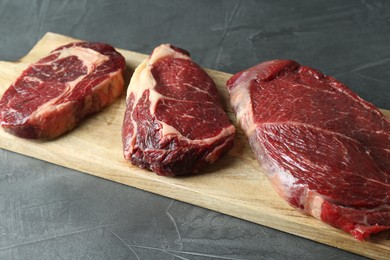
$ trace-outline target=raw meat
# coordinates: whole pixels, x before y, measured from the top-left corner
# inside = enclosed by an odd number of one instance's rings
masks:
[[[114,102],[123,92],[124,84],[123,76],[125,69],[125,61],[122,55],[115,51],[113,47],[102,43],[78,42],[59,47],[43,58],[28,67],[7,90],[0,101],[0,123],[5,130],[20,137],[29,138],[54,138],[73,128],[86,116],[100,110]]]
[[[232,147],[235,130],[222,107],[215,84],[205,71],[191,60],[187,51],[166,44],[158,47],[154,50],[151,56],[138,66],[133,75],[127,91],[127,105],[123,124],[122,135],[124,154],[125,159],[142,168],[150,169],[159,175],[172,176],[196,173],[202,168],[218,159],[221,154]]]
[[[376,107],[360,98],[344,85],[332,77],[326,76],[320,72],[288,60],[267,61],[235,75],[227,83],[232,105],[240,125],[246,134],[258,160],[278,194],[303,213],[309,214],[333,226],[350,233],[359,240],[365,239],[374,233],[390,228],[390,123]]]

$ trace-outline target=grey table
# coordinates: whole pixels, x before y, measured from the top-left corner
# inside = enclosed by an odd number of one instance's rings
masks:
[[[369,101],[380,107],[390,109],[390,1],[288,1],[104,1],[31,1],[1,0],[0,5],[0,60],[15,60],[26,54],[46,32],[50,31],[92,41],[106,42],[120,48],[147,53],[160,43],[171,43],[190,51],[194,60],[202,66],[233,73],[267,59],[293,59],[336,77]],[[360,259],[357,255],[245,221],[74,171],[0,149],[0,259],[263,259]]]

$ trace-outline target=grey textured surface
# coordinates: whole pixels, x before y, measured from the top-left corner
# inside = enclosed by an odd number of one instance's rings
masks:
[[[335,76],[366,99],[381,107],[390,109],[390,1],[217,1],[82,1],[32,1],[2,0],[0,4],[0,60],[15,60],[25,55],[46,32],[50,31],[92,41],[107,42],[117,47],[145,53],[149,53],[158,44],[168,42],[189,50],[194,60],[202,66],[233,73],[268,59],[294,59],[303,64],[319,69],[328,74]],[[360,259],[357,255],[221,214],[121,185],[0,149],[0,259],[249,259]]]

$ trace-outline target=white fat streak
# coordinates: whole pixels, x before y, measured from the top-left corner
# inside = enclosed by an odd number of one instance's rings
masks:
[[[231,126],[222,130],[220,134],[215,137],[211,138],[208,139],[210,139],[209,143],[212,143],[214,139],[224,138],[222,137],[227,136],[231,135],[230,136],[230,138],[227,138],[223,143],[216,147],[215,147],[213,151],[208,154],[205,158],[206,161],[210,163],[212,163],[218,159],[218,155],[220,154],[220,150],[225,148],[227,143],[231,141],[235,138],[234,137],[233,133],[235,132],[235,127],[233,126]],[[206,142],[208,141],[206,138]]]
[[[110,58],[102,54],[93,50],[88,48],[84,48],[77,46],[68,48],[59,50],[52,53],[60,53],[56,60],[57,60],[72,56],[75,56],[83,62],[83,65],[87,67],[87,73],[78,77],[75,80],[65,83],[66,87],[62,93],[62,94],[55,98],[50,100],[39,107],[30,117],[33,118],[39,118],[52,111],[58,110],[63,106],[67,105],[69,102],[57,105],[54,105],[57,101],[70,92],[76,87],[78,83],[82,81],[92,70],[100,65]],[[119,72],[117,71],[110,73],[109,79],[113,74],[117,74]],[[30,76],[28,80],[33,80]],[[52,63],[53,61],[49,62]]]
[[[151,56],[143,61],[135,70],[128,87],[127,94],[128,99],[132,93],[134,97],[133,110],[134,110],[140,99],[145,91],[149,89],[150,113],[155,114],[156,105],[161,98],[165,97],[155,90],[156,82],[151,72],[153,65],[161,59],[169,57],[170,58],[177,58],[190,60],[190,57],[172,49],[169,44],[163,44],[155,48]],[[217,135],[210,138],[199,140],[192,140],[185,137],[175,128],[162,121],[159,121],[162,127],[160,131],[161,131],[162,136],[175,135],[180,139],[185,140],[190,143],[199,144],[210,144],[219,139],[232,134],[236,129],[232,126],[224,129]],[[134,133],[129,141],[130,145],[130,151],[132,151],[135,145],[135,140],[137,129],[137,123],[132,119],[132,123],[134,128]],[[208,160],[213,161],[213,156],[211,155]]]
[[[39,122],[40,120],[40,118],[43,118],[47,115],[52,113],[52,112],[61,110],[61,109],[66,106],[71,102],[62,103],[55,105],[54,104],[58,99],[59,98],[54,98],[56,99],[51,100],[43,105],[38,108],[40,109],[36,110],[30,117],[32,121],[33,119]]]
[[[138,102],[142,95],[145,90],[150,89],[155,85],[155,81],[153,77],[147,78],[151,76],[151,73],[148,74],[146,69],[148,61],[146,58],[134,71],[128,86],[126,97],[127,101],[132,93],[134,97],[133,110],[134,111],[135,106]],[[128,141],[129,143],[129,150],[124,152],[126,158],[130,158],[136,145],[136,134],[138,130],[137,125],[132,116],[131,119],[134,133]]]
[[[127,99],[132,92],[135,98],[134,107],[142,96],[145,91],[149,89],[149,100],[151,103],[151,114],[153,114],[155,110],[155,106],[157,102],[162,96],[162,95],[156,92],[154,88],[156,86],[156,82],[151,72],[153,65],[159,60],[166,57],[174,58],[189,59],[189,57],[181,53],[177,52],[170,48],[170,45],[166,44],[163,44],[156,48],[155,48],[151,56],[143,61],[135,70],[131,79],[127,92]]]
[[[320,220],[321,220],[322,206],[324,202],[324,198],[322,196],[318,195],[313,195],[309,200],[310,203],[310,207],[307,209],[309,210],[311,215]]]
[[[24,80],[28,80],[27,81],[40,83],[43,81],[35,77],[26,76],[25,78],[24,76]]]
[[[189,60],[191,59],[190,57],[171,48],[169,44],[163,44],[156,48],[155,48],[150,58],[149,59],[149,64],[153,64],[157,62],[159,60],[166,57],[175,58],[185,59]]]
[[[242,129],[243,129],[248,137],[252,135],[256,129],[256,125],[253,121],[253,115],[252,102],[250,96],[250,79],[248,80],[242,81],[237,85],[233,87],[230,91],[230,101],[232,106],[236,113],[236,116]]]
[[[266,173],[272,185],[279,195],[286,200],[288,200],[294,196],[293,192],[294,188],[297,188],[296,180],[291,174],[291,173],[282,169],[277,165],[273,163],[268,163],[267,165],[267,160],[270,160],[265,158],[263,166],[267,169]],[[303,201],[301,197],[300,199],[300,203]]]
[[[58,56],[57,60],[65,58],[72,56],[76,56],[79,59],[83,61],[83,65],[87,67],[87,74],[88,74],[96,67],[102,64],[109,59],[109,57],[89,48],[84,48],[79,46],[76,46],[72,47],[63,49],[53,52],[54,53],[60,53],[59,58]]]
[[[323,196],[312,190],[309,190],[307,186],[300,185],[296,183],[296,179],[292,176],[290,172],[284,170],[277,166],[275,167],[271,167],[268,164],[268,171],[272,170],[272,173],[266,172],[272,185],[279,195],[284,199],[288,201],[289,199],[299,195],[298,202],[299,200],[299,204],[303,206],[303,212],[309,214],[318,219],[321,220],[322,206],[325,200]],[[297,192],[296,190],[301,190]]]
[[[151,70],[156,62],[161,59],[167,57],[173,58],[190,59],[187,55],[177,52],[172,49],[169,44],[163,44],[156,48],[155,48],[151,56],[146,59],[138,66],[134,72],[127,90],[127,99],[132,93],[134,97],[133,110],[134,110],[140,99],[145,91],[149,90],[150,114],[154,114],[158,102],[163,96],[155,90],[156,81],[151,72]],[[171,134],[176,135],[180,135],[179,131],[173,127],[165,123],[166,122],[159,121],[162,126],[162,135],[165,136]],[[134,134],[130,140],[130,149],[132,149],[133,143],[135,146],[135,138],[136,134]],[[134,128],[134,133],[136,133],[136,122],[132,120]]]

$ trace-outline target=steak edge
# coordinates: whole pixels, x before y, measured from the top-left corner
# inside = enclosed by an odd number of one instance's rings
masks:
[[[332,77],[327,76],[318,71],[289,60],[275,60],[262,63],[236,74],[228,80],[227,85],[232,106],[237,116],[238,123],[244,131],[259,162],[277,193],[291,205],[302,212],[349,233],[359,240],[363,240],[373,234],[390,228],[390,122],[375,106],[359,97],[344,85]]]
[[[223,153],[232,147],[235,132],[235,128],[230,122],[221,104],[215,84],[205,71],[191,60],[187,51],[167,44],[156,47],[150,56],[139,65],[133,75],[127,91],[126,110],[123,123],[122,134],[124,158],[141,168],[149,169],[160,175],[170,176],[185,175],[197,173],[203,168],[217,160]]]
[[[7,132],[23,138],[54,138],[74,128],[85,116],[99,111],[113,103],[121,94],[124,88],[124,81],[123,76],[125,69],[125,58],[111,46],[103,43],[77,42],[62,46],[52,51],[49,55],[30,65],[5,92],[0,101],[0,124]]]

